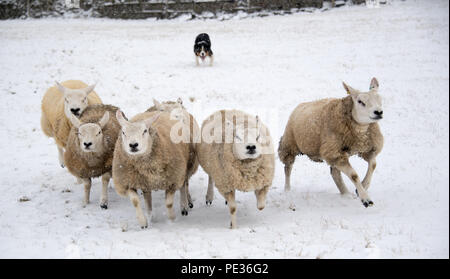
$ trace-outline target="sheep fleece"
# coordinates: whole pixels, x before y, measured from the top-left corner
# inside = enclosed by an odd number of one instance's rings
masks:
[[[104,151],[101,155],[96,152],[88,153],[81,150],[79,139],[77,135],[78,129],[73,126],[69,135],[64,156],[67,167],[70,173],[79,178],[88,178],[101,176],[103,174],[112,170],[112,163],[115,144],[116,142],[121,128],[115,116],[116,112],[118,108],[110,105],[96,104],[87,107],[80,117],[80,121],[83,123],[97,123],[103,116],[106,111],[109,111],[109,120],[105,127],[102,129],[103,137],[103,145]]]
[[[285,163],[293,162],[297,154],[304,154],[314,161],[320,161],[324,160],[331,165],[337,164],[341,160],[356,154],[366,159],[371,155],[380,153],[383,146],[383,137],[380,131],[378,123],[374,123],[367,125],[359,125],[352,118],[353,101],[350,95],[342,99],[325,99],[313,102],[303,103],[298,105],[290,117],[283,136],[280,141],[279,152],[280,160]]]
[[[64,112],[64,96],[55,85],[54,87],[49,88],[45,94],[42,101],[42,107],[41,126],[44,133],[49,137],[53,137],[58,146],[65,147],[72,125]],[[70,80],[60,83],[65,87],[71,89],[79,89],[86,88],[88,85],[81,81],[77,80]],[[98,95],[93,91],[88,94],[88,105],[97,104],[101,104],[102,102]]]
[[[140,189],[144,191],[163,190],[176,191],[182,187],[186,177],[187,168],[189,157],[189,144],[181,142],[176,144],[171,141],[170,136],[171,127],[178,121],[170,120],[169,112],[161,112],[160,116],[152,125],[150,131],[153,142],[151,147],[151,151],[137,156],[131,156],[123,149],[121,136],[118,137],[114,154],[113,165],[113,179],[116,191],[119,195],[126,196],[128,189]],[[138,122],[150,117],[159,112],[144,112],[131,119],[131,122]]]
[[[198,155],[200,164],[207,174],[211,176],[217,188],[222,194],[230,192],[236,189],[245,192],[262,189],[266,186],[271,186],[274,175],[274,154],[263,154],[256,159],[252,159],[240,160],[235,157],[232,150],[232,143],[225,143],[225,110],[216,113],[222,113],[222,143],[207,143],[203,142],[198,145]],[[272,144],[268,129],[261,122],[261,133],[270,140],[267,145]],[[214,120],[212,116],[203,122],[202,129],[207,124]],[[228,116],[232,114],[237,115],[247,115],[243,112],[234,110]],[[233,119],[228,120],[233,121]]]

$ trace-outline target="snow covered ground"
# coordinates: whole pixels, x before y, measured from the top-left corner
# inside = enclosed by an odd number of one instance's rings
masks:
[[[449,258],[449,1],[416,1],[394,2],[376,9],[354,6],[323,12],[223,21],[188,21],[48,20],[0,21],[0,235],[0,257],[35,258],[79,257],[86,258],[360,258]],[[268,124],[277,143],[291,112],[298,103],[328,97],[342,97],[346,94],[340,82],[345,81],[355,88],[366,90],[373,75],[378,78],[384,103],[385,118],[380,124],[385,137],[385,147],[379,157],[370,192],[376,206],[367,209],[354,197],[340,197],[325,164],[314,163],[303,157],[297,158],[292,177],[293,190],[287,194],[283,191],[284,177],[282,164],[277,159],[276,174],[266,208],[259,213],[253,193],[238,193],[238,230],[230,230],[228,209],[218,192],[211,208],[205,205],[207,177],[201,169],[190,181],[195,207],[187,217],[182,217],[176,204],[177,219],[173,224],[167,220],[162,191],[154,194],[154,221],[150,229],[140,230],[130,201],[117,195],[113,188],[109,188],[110,202],[108,210],[101,210],[98,204],[101,180],[94,180],[90,206],[82,207],[83,189],[67,171],[59,167],[54,142],[43,135],[40,128],[40,102],[45,91],[56,80],[81,79],[89,83],[98,82],[96,90],[104,102],[120,106],[129,117],[150,107],[153,98],[163,101],[181,97],[199,122],[216,109],[233,108],[260,113],[262,120]],[[199,32],[209,32],[217,59],[214,67],[195,67],[192,49],[194,38]],[[367,166],[361,159],[354,157],[351,161],[362,177]],[[31,201],[19,202],[22,196],[28,197]],[[355,188],[345,179],[350,190]]]

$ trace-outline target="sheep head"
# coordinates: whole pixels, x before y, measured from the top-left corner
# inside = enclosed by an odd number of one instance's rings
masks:
[[[103,143],[103,130],[109,120],[110,116],[108,110],[97,123],[82,123],[78,118],[73,115],[70,116],[70,120],[75,128],[77,129],[77,135],[79,140],[80,148],[83,152],[99,152],[97,153],[103,152],[104,148]]]
[[[352,118],[358,123],[364,125],[377,122],[383,118],[382,100],[380,95],[378,93],[379,85],[377,79],[373,78],[370,85],[368,92],[361,92],[351,87],[345,83],[343,83],[344,88],[351,97],[353,101]]]
[[[67,88],[60,84],[61,83],[56,82],[57,87],[60,92],[64,95],[64,112],[66,117],[70,119],[71,115],[75,115],[75,116],[79,117],[84,110],[85,110],[88,105],[88,101],[87,97],[94,89],[95,85],[91,85],[85,88],[79,89],[73,89]]]
[[[134,156],[152,152],[153,139],[152,136],[155,132],[151,125],[160,117],[160,113],[156,114],[149,118],[142,121],[136,122],[130,122],[125,119],[122,112],[119,109],[116,113],[116,117],[121,127],[121,131],[122,147],[124,151],[128,154]]]

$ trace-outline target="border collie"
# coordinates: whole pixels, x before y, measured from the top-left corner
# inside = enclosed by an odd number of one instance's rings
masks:
[[[198,67],[199,63],[199,57],[203,63],[208,56],[209,58],[209,65],[212,66],[213,64],[213,52],[211,49],[211,42],[208,34],[204,33],[201,33],[196,37],[194,47],[194,51],[196,59],[196,64]]]

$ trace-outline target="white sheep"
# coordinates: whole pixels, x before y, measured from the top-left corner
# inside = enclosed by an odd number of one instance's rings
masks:
[[[326,99],[313,102],[303,103],[297,106],[290,117],[280,142],[278,151],[280,160],[285,164],[285,190],[289,191],[291,187],[290,182],[290,176],[295,157],[299,154],[308,156],[311,160],[319,162],[325,161],[331,167],[331,175],[341,194],[346,194],[348,191],[341,177],[341,172],[348,176],[356,187],[357,193],[365,207],[372,206],[373,202],[369,197],[367,193],[376,165],[376,156],[381,152],[383,145],[383,137],[379,128],[378,121],[383,118],[383,114],[381,98],[378,92],[379,87],[377,79],[373,78],[368,92],[360,92],[343,83],[345,89],[350,96],[340,99]],[[361,181],[349,162],[349,156],[358,155],[368,162],[368,168],[365,178]]]
[[[41,127],[45,135],[49,137],[53,137],[56,143],[59,155],[59,162],[62,168],[64,166],[64,150],[72,125],[69,119],[72,115],[79,117],[86,107],[93,104],[101,104],[102,102],[98,95],[93,90],[95,85],[89,86],[83,82],[78,80],[69,80],[61,83],[56,82],[56,86],[49,88],[46,92],[42,100],[42,104]]]
[[[166,204],[169,219],[174,220],[175,216],[173,209],[173,203],[175,192],[183,187],[187,176],[189,157],[189,144],[184,142],[176,143],[171,139],[170,133],[172,128],[178,121],[170,120],[170,114],[166,112],[145,112],[137,115],[129,121],[126,120],[120,111],[115,114],[121,126],[121,134],[118,138],[115,148],[113,163],[113,179],[116,192],[120,195],[129,197],[136,210],[138,221],[142,228],[146,228],[149,224],[142,210],[137,190],[141,190],[151,219],[152,210],[151,191],[160,190],[165,190],[166,196]],[[183,215],[187,215],[188,205],[186,191],[180,191],[180,205]]]
[[[213,114],[203,122],[201,130],[202,142],[198,144],[197,151],[200,164],[209,177],[208,188],[206,199],[207,204],[211,204],[213,197],[213,183],[225,198],[231,214],[231,228],[237,228],[235,194],[236,190],[247,192],[254,191],[257,198],[257,209],[262,210],[265,206],[266,196],[274,176],[274,156],[272,140],[268,129],[260,122],[258,117],[251,116],[241,111],[234,110],[228,111],[222,110]]]

